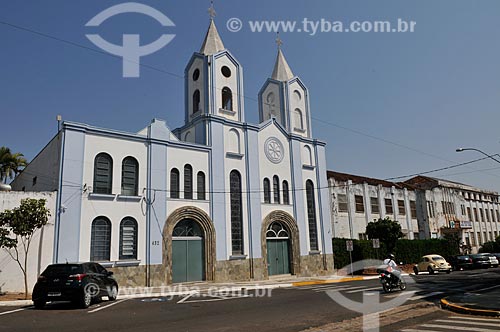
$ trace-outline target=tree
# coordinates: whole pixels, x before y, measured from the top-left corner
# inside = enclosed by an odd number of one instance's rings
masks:
[[[12,153],[10,149],[6,147],[0,147],[0,180],[5,184],[9,178],[13,178],[20,173],[22,167],[24,167],[28,164],[22,153]]]
[[[480,253],[496,253],[500,252],[500,236],[499,236],[493,241],[485,242],[479,250]]]
[[[28,273],[28,256],[32,239],[37,230],[41,228],[47,223],[50,216],[50,211],[45,207],[46,199],[32,199],[28,198],[21,200],[20,206],[10,210],[6,210],[0,213],[0,247],[5,248],[13,260],[17,263],[24,275],[25,297],[28,300],[28,283],[27,279]]]
[[[366,233],[369,239],[378,239],[385,244],[389,252],[393,251],[396,245],[397,240],[404,237],[404,235],[401,230],[401,227],[399,223],[392,220],[388,217],[381,219],[381,218],[376,221],[368,223],[366,229]]]

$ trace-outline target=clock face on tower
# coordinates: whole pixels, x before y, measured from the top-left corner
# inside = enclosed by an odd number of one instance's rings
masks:
[[[266,139],[264,146],[265,152],[267,159],[276,164],[280,163],[283,160],[284,156],[284,148],[282,144],[277,138],[273,137]]]

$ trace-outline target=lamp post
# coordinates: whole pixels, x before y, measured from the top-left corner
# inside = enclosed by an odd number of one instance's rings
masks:
[[[498,163],[500,163],[500,160],[497,159],[492,156],[496,156],[499,154],[490,155],[486,153],[479,149],[473,148],[458,148],[457,147],[456,152],[470,151],[474,151],[478,152],[495,161]]]

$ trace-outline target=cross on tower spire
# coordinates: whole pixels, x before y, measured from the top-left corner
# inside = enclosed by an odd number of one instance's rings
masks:
[[[278,49],[280,49],[282,44],[283,44],[283,42],[280,37],[279,34],[279,32],[277,32],[276,45],[277,43]]]
[[[211,5],[208,10],[209,15],[211,20],[213,20],[215,18],[216,14],[216,12],[213,5],[213,0],[211,1]]]

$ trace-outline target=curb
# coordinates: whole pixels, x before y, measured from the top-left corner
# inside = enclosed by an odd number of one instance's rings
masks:
[[[460,306],[454,303],[448,302],[446,298],[444,298],[440,300],[442,308],[447,309],[451,311],[463,314],[479,315],[484,316],[496,317],[500,317],[500,311],[495,310],[477,309],[469,308],[462,306]]]
[[[0,307],[21,306],[29,306],[33,305],[33,304],[32,300],[14,300],[12,301],[0,301]]]

